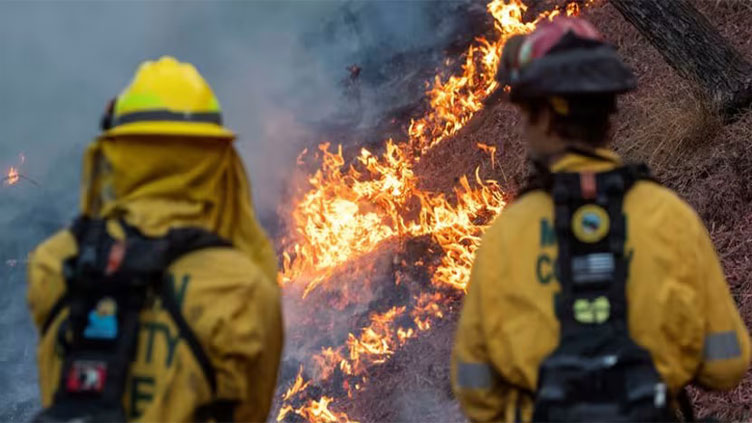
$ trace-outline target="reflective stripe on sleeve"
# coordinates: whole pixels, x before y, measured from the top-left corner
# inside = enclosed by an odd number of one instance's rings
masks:
[[[485,363],[468,363],[459,361],[457,365],[457,381],[460,388],[469,389],[489,389],[493,386],[493,382],[496,376],[495,370],[489,365]]]
[[[719,332],[710,334],[706,336],[704,346],[704,358],[708,361],[733,359],[741,356],[741,348],[735,331],[728,331],[726,332]]]

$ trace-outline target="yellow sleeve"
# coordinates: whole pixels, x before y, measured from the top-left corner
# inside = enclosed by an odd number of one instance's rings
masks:
[[[236,324],[232,326],[238,329],[228,334],[228,338],[224,341],[229,348],[226,352],[230,357],[239,354],[243,357],[242,363],[238,363],[236,377],[243,378],[245,389],[235,413],[235,421],[265,422],[270,410],[276,385],[283,343],[283,327],[279,287],[275,282],[267,279],[265,275],[259,275],[248,302],[242,306],[235,318]]]
[[[69,258],[77,254],[76,242],[73,236],[67,229],[59,232],[41,244],[30,253],[28,261],[27,294],[27,301],[33,321],[40,334],[55,305],[64,295],[66,288],[66,284],[62,274],[62,263]],[[51,405],[59,380],[60,370],[62,364],[54,350],[54,336],[40,337],[37,352],[38,379],[42,405],[46,407]],[[56,321],[63,319],[66,313],[60,313]],[[55,327],[51,320],[51,327]]]
[[[217,384],[216,400],[233,403],[234,420],[249,422],[265,421],[270,410],[276,382],[283,340],[283,332],[279,286],[269,279],[263,269],[238,250],[222,248],[200,250],[178,260],[171,269],[171,274],[187,280],[182,309],[186,320],[200,342],[214,370]]]
[[[473,422],[508,421],[513,420],[507,414],[507,403],[515,400],[517,393],[503,382],[490,357],[483,329],[483,320],[484,314],[481,301],[483,288],[489,282],[483,279],[490,276],[489,269],[485,268],[484,247],[480,247],[474,262],[468,292],[464,301],[458,325],[452,357],[451,377],[453,390],[466,416]]]
[[[29,255],[27,270],[28,274],[27,283],[27,300],[32,317],[37,329],[41,330],[44,323],[55,304],[64,294],[66,287],[62,274],[62,262],[77,253],[76,241],[69,231],[65,230],[58,233],[41,244]]]
[[[696,380],[702,385],[711,389],[730,389],[740,382],[749,366],[750,360],[750,341],[748,332],[739,314],[711,240],[703,225],[699,222],[700,229],[699,233],[697,261],[699,267],[697,272],[698,282],[705,301],[705,326],[703,358]]]

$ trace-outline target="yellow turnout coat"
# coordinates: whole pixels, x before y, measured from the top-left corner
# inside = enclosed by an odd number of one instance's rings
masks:
[[[138,347],[127,378],[123,403],[128,419],[157,422],[194,421],[197,408],[219,399],[236,402],[234,418],[241,421],[264,421],[270,409],[279,363],[283,337],[279,287],[276,282],[276,264],[270,244],[254,217],[246,175],[230,139],[120,135],[103,137],[93,143],[86,155],[81,210],[87,216],[110,219],[108,230],[114,238],[123,237],[122,229],[113,219],[123,219],[149,236],[161,236],[174,227],[197,227],[211,231],[232,242],[234,248],[207,248],[189,253],[175,261],[168,270],[181,312],[209,359],[216,373],[217,395],[212,397],[210,385],[186,340],[182,339],[175,323],[158,301],[141,312]],[[63,230],[39,246],[30,256],[28,298],[34,322],[41,329],[54,304],[66,292],[61,263],[78,252],[75,240],[69,230]],[[37,353],[43,406],[49,406],[59,385],[62,364],[57,330],[67,314],[65,308],[41,335]]]
[[[692,380],[712,389],[729,389],[741,380],[750,362],[749,335],[738,313],[707,231],[694,211],[670,190],[649,181],[637,182],[624,199],[624,210],[627,220],[626,250],[631,256],[627,280],[628,324],[632,339],[651,353],[657,369],[673,394]],[[536,391],[540,363],[552,352],[559,342],[559,323],[554,312],[554,295],[561,290],[554,272],[557,251],[553,222],[553,201],[548,193],[536,191],[523,196],[505,210],[484,236],[477,254],[458,326],[452,362],[452,384],[463,409],[471,421],[513,421],[518,410],[525,422],[532,418],[532,399],[521,391]],[[600,151],[614,162],[570,154],[555,162],[551,168],[553,172],[606,171],[615,167],[619,160],[612,152]]]

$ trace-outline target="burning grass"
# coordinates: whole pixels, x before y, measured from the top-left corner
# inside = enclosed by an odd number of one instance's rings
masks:
[[[427,93],[429,108],[423,116],[411,121],[406,142],[387,140],[381,155],[363,148],[348,165],[341,148],[331,151],[329,142],[320,146],[321,167],[308,178],[309,187],[294,204],[289,226],[292,232],[283,241],[283,268],[279,281],[289,294],[299,292],[305,307],[308,298],[319,292],[347,291],[346,285],[362,283],[370,275],[358,273],[335,277],[342,269],[383,248],[383,244],[393,239],[405,240],[427,236],[438,249],[439,261],[430,269],[422,259],[406,258],[412,266],[424,268],[430,273],[416,293],[411,290],[408,301],[378,310],[370,308],[367,320],[349,332],[341,345],[324,346],[312,359],[318,366],[312,374],[317,376],[316,384],[326,387],[324,396],[307,393],[295,398],[285,394],[278,420],[286,420],[291,412],[299,418],[341,421],[342,416],[328,414],[333,392],[351,397],[367,385],[370,368],[381,366],[412,338],[444,317],[455,297],[464,293],[468,282],[471,263],[481,235],[491,220],[503,210],[507,200],[497,180],[481,178],[480,167],[457,177],[451,193],[423,190],[413,170],[425,154],[459,131],[483,106],[483,100],[498,87],[495,77],[503,44],[512,34],[531,32],[537,22],[562,13],[577,14],[578,6],[574,3],[562,9],[543,12],[534,22],[523,23],[522,16],[526,7],[518,1],[493,0],[488,6],[488,13],[494,17],[495,39],[479,38],[467,51],[460,74],[444,79],[437,75]],[[394,290],[404,285],[404,279],[395,271]],[[493,147],[485,145],[484,152],[493,152],[489,158],[493,169],[496,159]],[[341,384],[331,385],[330,379],[343,379]],[[343,305],[353,301],[346,297]]]
[[[448,361],[452,329],[474,251],[486,224],[503,209],[507,197],[514,195],[526,173],[524,149],[516,128],[519,117],[511,107],[501,104],[482,111],[482,101],[494,87],[492,77],[506,32],[495,41],[481,40],[469,50],[460,76],[434,80],[428,92],[429,112],[411,122],[408,142],[387,141],[381,153],[363,149],[350,161],[339,149],[324,144],[317,153],[323,165],[308,178],[309,188],[297,197],[284,246],[284,268],[281,279],[288,300],[307,313],[296,318],[288,330],[296,357],[287,359],[277,421],[346,422],[353,416],[370,421],[459,419],[448,385]],[[625,98],[614,129],[616,148],[629,159],[648,160],[660,178],[692,203],[708,225],[724,263],[732,289],[748,324],[752,323],[752,307],[748,277],[752,269],[752,192],[752,152],[747,141],[752,135],[752,112],[726,128],[692,85],[677,78],[654,50],[608,5],[587,11],[589,17],[620,49],[639,76],[641,89]],[[701,414],[712,412],[726,419],[748,419],[752,381],[749,374],[740,388],[730,393],[714,394],[694,392]],[[702,6],[717,20],[731,19],[738,24],[724,33],[740,46],[739,39],[752,40],[752,30],[739,24],[739,12],[752,19],[752,12],[718,4]],[[505,27],[503,19],[518,19],[525,12],[518,3],[509,2],[518,9],[499,9],[507,3],[499,1],[489,6],[499,29],[527,32],[531,27],[513,22]],[[406,388],[427,395],[427,404],[439,397],[443,402],[427,410],[411,413],[399,406],[399,391]],[[310,331],[327,334],[325,339],[311,339]]]

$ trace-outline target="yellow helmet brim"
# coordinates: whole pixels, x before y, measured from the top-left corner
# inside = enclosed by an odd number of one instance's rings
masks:
[[[105,137],[124,135],[172,135],[221,138],[232,140],[236,138],[236,134],[228,129],[214,123],[200,122],[148,121],[143,121],[119,125],[103,132],[100,136]]]

